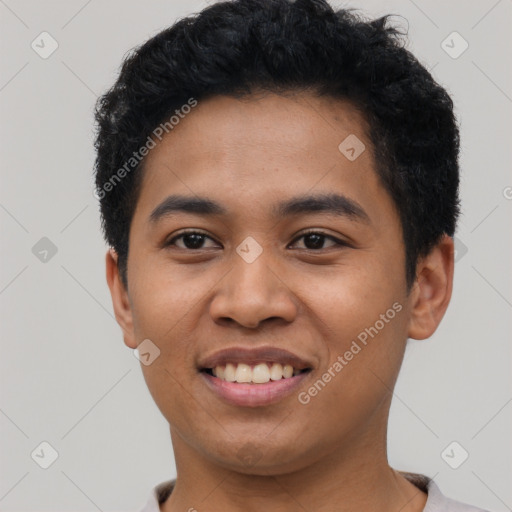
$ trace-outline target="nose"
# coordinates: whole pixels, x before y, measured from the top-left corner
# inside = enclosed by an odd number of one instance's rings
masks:
[[[276,321],[280,320],[286,323],[292,322],[297,315],[297,307],[293,297],[293,293],[279,275],[278,266],[270,262],[262,255],[250,264],[236,255],[233,267],[221,281],[220,288],[210,304],[210,316],[218,323],[233,321],[242,326],[253,329],[258,327],[263,322],[272,320]]]

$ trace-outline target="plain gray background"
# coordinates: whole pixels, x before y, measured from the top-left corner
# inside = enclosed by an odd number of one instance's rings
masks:
[[[0,199],[1,244],[0,285],[1,328],[0,469],[0,511],[137,511],[144,505],[153,486],[176,475],[168,427],[149,395],[137,360],[124,343],[113,313],[103,265],[106,248],[101,235],[97,201],[93,196],[93,106],[97,96],[114,82],[124,54],[179,18],[204,8],[205,1],[0,0],[1,65],[0,88],[2,173]],[[360,7],[371,18],[392,12],[403,16],[395,21],[409,30],[409,48],[453,97],[461,126],[461,194],[464,207],[457,235],[458,250],[453,298],[439,329],[429,341],[410,341],[392,405],[389,434],[389,461],[396,469],[420,472],[434,478],[446,495],[498,512],[512,509],[511,427],[512,409],[511,371],[512,293],[511,281],[512,143],[512,81],[510,65],[512,0],[451,1],[373,0],[331,3],[335,6]],[[58,49],[44,60],[30,45],[45,30],[58,42]],[[41,468],[30,454],[51,453],[41,442],[51,443],[59,458],[47,469]],[[462,449],[469,453],[468,459],[455,470],[440,455],[454,440],[458,443],[450,458],[461,458]],[[58,252],[41,253],[48,245],[47,236]],[[454,59],[466,43],[470,46]]]

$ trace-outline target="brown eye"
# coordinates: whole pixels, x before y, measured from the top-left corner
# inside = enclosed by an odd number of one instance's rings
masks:
[[[306,249],[315,250],[319,250],[327,248],[324,246],[325,240],[330,240],[335,244],[330,247],[343,246],[349,245],[333,237],[322,232],[316,231],[312,231],[305,233],[294,240],[296,241],[304,238],[304,244]]]
[[[187,231],[189,232],[184,232],[174,237],[165,244],[166,247],[175,246],[181,249],[195,250],[199,249],[203,249],[204,242],[208,239],[214,240],[202,232],[194,231]],[[178,239],[182,241],[182,246],[175,243]]]

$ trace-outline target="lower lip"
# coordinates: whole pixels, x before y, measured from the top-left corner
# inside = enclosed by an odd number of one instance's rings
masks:
[[[211,390],[227,402],[234,405],[241,406],[253,407],[269,405],[278,402],[293,393],[309,375],[312,371],[308,371],[292,377],[288,378],[261,384],[254,384],[230,382],[224,381],[205,372],[199,372]]]

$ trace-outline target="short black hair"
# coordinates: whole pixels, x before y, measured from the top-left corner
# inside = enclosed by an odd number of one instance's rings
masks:
[[[96,194],[99,200],[105,241],[117,252],[120,276],[127,287],[126,269],[129,246],[129,229],[139,194],[144,161],[138,150],[150,141],[152,132],[185,105],[218,95],[248,97],[258,90],[281,93],[305,90],[329,98],[349,101],[360,111],[367,123],[378,177],[393,200],[400,217],[406,256],[406,279],[409,290],[415,280],[418,258],[428,254],[445,233],[453,237],[459,213],[459,131],[450,96],[433,78],[429,72],[405,47],[404,34],[390,23],[390,14],[374,20],[366,19],[354,9],[333,9],[326,0],[235,0],[218,2],[191,16],[181,19],[136,48],[124,59],[117,81],[97,102],[95,113],[97,128],[95,147]]]

